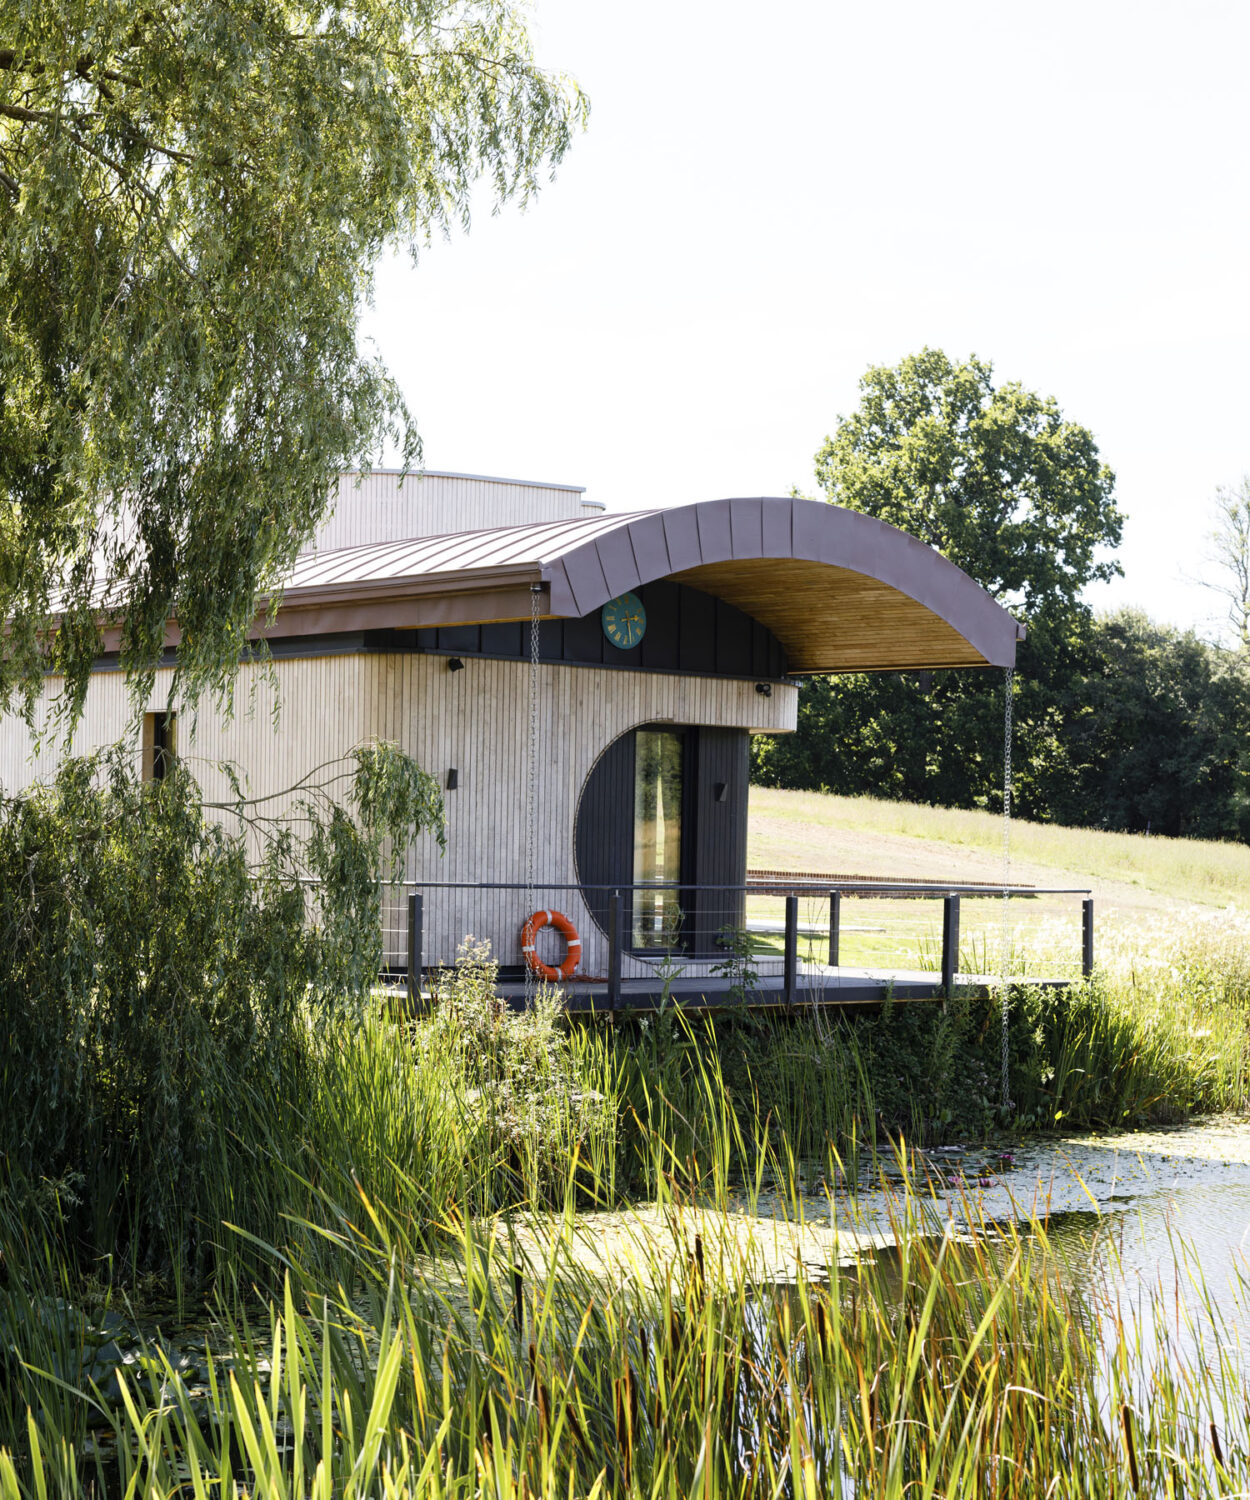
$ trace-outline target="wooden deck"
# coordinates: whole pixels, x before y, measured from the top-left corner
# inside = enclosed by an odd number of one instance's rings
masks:
[[[688,1011],[767,1011],[797,1013],[808,1008],[851,1009],[881,1006],[888,998],[893,1002],[935,1002],[946,997],[941,974],[919,970],[870,970],[844,967],[801,976],[790,999],[782,976],[761,977],[743,994],[733,993],[725,979],[711,976],[678,977],[665,989],[654,980],[622,980],[619,1004],[613,1008],[606,981],[573,981],[559,985],[568,1014],[626,1015],[652,1013],[666,1003]],[[994,975],[956,974],[954,988],[983,996],[997,992],[1002,981]],[[496,992],[513,1011],[525,1010],[528,990],[521,979],[499,981]],[[1072,980],[1054,976],[1012,981],[1051,988],[1065,987]],[[429,992],[422,990],[423,999],[430,999]]]

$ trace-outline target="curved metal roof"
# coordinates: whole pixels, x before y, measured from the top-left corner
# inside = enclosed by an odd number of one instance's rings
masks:
[[[282,635],[381,627],[402,628],[529,618],[531,587],[544,588],[543,617],[583,617],[618,595],[657,579],[670,578],[721,597],[766,625],[783,644],[794,673],[1012,665],[1023,627],[967,574],[919,540],[872,517],[821,502],[776,498],[716,500],[667,509],[614,514],[363,546],[301,558],[286,584],[281,608],[272,621],[258,622],[258,634]]]

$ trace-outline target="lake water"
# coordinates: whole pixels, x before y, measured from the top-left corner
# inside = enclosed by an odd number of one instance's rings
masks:
[[[1141,1319],[1147,1336],[1153,1319],[1167,1316],[1172,1350],[1209,1353],[1218,1343],[1235,1351],[1236,1362],[1250,1370],[1250,1289],[1250,1120],[1215,1119],[1166,1130],[1031,1140],[1002,1146],[936,1149],[913,1155],[907,1171],[935,1214],[957,1231],[972,1222],[998,1223],[1035,1217],[1046,1222],[1050,1240],[1069,1268],[1069,1274],[1091,1292],[1107,1318]],[[888,1246],[903,1175],[897,1164],[877,1165],[881,1184],[852,1194],[825,1192],[832,1228]]]

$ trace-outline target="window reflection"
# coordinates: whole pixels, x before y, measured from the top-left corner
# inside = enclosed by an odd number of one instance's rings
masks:
[[[680,936],[681,914],[680,892],[675,889],[645,890],[648,885],[675,885],[681,878],[681,818],[684,735],[680,729],[641,729],[636,732],[634,817],[634,862],[633,943],[637,949],[667,949],[676,946]]]

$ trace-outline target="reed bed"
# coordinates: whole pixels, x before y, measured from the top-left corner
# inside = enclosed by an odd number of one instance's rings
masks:
[[[1213,1296],[1200,1287],[1193,1310],[1158,1287],[1143,1316],[1127,1316],[1110,1293],[1080,1288],[1051,1244],[1045,1223],[987,1224],[966,1204],[969,1229],[957,1234],[932,1219],[919,1184],[905,1182],[898,1195],[894,1247],[848,1261],[840,1250],[763,1278],[754,1270],[752,1202],[733,1233],[703,1237],[732,1186],[719,1167],[743,1146],[711,1137],[699,1141],[705,1171],[696,1188],[668,1171],[668,1143],[653,1138],[663,1232],[637,1229],[630,1274],[610,1274],[588,1255],[602,1231],[578,1217],[574,1163],[562,1207],[539,1242],[522,1234],[528,1216],[462,1217],[434,1243],[404,1203],[318,1193],[318,1216],[297,1227],[325,1243],[330,1260],[271,1249],[283,1277],[272,1299],[222,1301],[206,1334],[202,1369],[190,1373],[154,1338],[117,1375],[112,1396],[96,1381],[63,1380],[72,1325],[27,1308],[37,1333],[18,1373],[28,1404],[0,1454],[2,1495],[522,1497],[1179,1495],[1235,1492],[1250,1480],[1242,1352]],[[781,1179],[786,1166],[759,1140],[759,1153]],[[804,1205],[791,1198],[796,1233]]]
[[[361,1016],[304,1017],[278,1091],[242,1086],[210,1128],[191,1257],[175,1224],[144,1266],[103,1256],[79,1209],[86,1188],[69,1171],[54,1182],[20,1175],[12,1152],[1,1188],[0,1495],[447,1496],[1202,1495],[1250,1486],[1250,1424],[1239,1330],[1247,1290],[1159,1287],[1130,1315],[1107,1289],[1070,1275],[1045,1222],[986,1223],[969,1202],[959,1234],[935,1219],[907,1152],[898,1152],[892,1248],[865,1250],[811,1225],[834,1206],[811,1195],[815,1180],[849,1187],[890,1159],[899,1139],[934,1140],[972,1127],[1142,1122],[1246,1104],[1246,992],[1240,948],[1215,927],[1122,970],[1112,960],[1090,986],[1012,996],[1012,1114],[1004,1121],[993,1102],[998,1011],[969,996],[944,1008],[896,1006],[855,1025],[802,1017],[764,1026],[691,1025],[670,1013],[610,1032],[566,1027],[550,997],[529,1017],[511,1017],[495,999],[488,956],[470,953],[431,1017],[414,1020],[382,1004]]]

